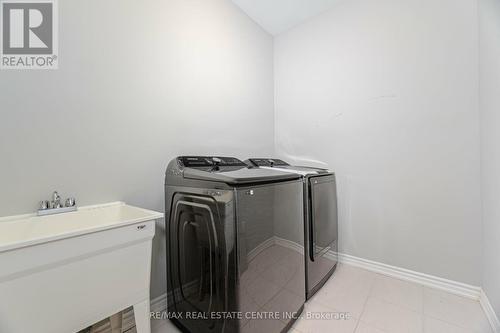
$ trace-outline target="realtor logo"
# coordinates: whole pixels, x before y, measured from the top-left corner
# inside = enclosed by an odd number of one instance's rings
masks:
[[[11,0],[0,0],[1,39],[1,69],[57,69],[58,61],[57,28],[57,9],[55,0],[33,0],[29,1]]]

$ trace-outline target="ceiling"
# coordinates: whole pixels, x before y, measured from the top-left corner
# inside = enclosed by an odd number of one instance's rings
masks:
[[[340,0],[231,0],[245,12],[255,21],[271,34],[276,35],[281,33],[304,21],[329,9]]]

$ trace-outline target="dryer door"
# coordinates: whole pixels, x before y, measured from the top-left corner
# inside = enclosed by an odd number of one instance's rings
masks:
[[[204,314],[216,311],[223,311],[224,305],[224,294],[223,290],[224,282],[227,277],[222,260],[220,241],[217,229],[220,224],[220,216],[217,203],[213,198],[188,194],[175,193],[172,203],[169,229],[169,249],[170,265],[169,269],[172,294],[173,308],[178,312]],[[213,331],[218,322],[211,320],[186,320],[182,323],[193,331]]]
[[[313,294],[316,290],[328,277],[337,262],[337,246],[338,233],[336,183],[334,175],[311,176],[308,181],[309,193],[309,224],[308,269],[308,295]]]

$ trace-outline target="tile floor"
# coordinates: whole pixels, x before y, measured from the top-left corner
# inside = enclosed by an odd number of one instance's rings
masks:
[[[302,319],[298,320],[290,331],[292,333],[321,333],[325,332],[342,333],[411,333],[415,332],[430,333],[493,333],[490,327],[485,315],[477,301],[472,300],[412,283],[388,277],[350,266],[340,265],[332,277],[325,285],[305,306]],[[168,320],[153,322],[153,333],[175,333],[179,332]],[[346,311],[352,316],[348,319],[309,319],[306,317],[320,313],[337,313]]]

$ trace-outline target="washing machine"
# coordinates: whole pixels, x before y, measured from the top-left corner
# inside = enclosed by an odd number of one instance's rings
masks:
[[[169,164],[166,172],[165,191],[167,268],[167,302],[169,318],[184,332],[200,333],[207,332],[286,332],[302,312],[305,296],[304,235],[302,195],[302,180],[300,175],[283,171],[251,168],[239,159],[231,157],[193,156],[183,156],[173,159]]]
[[[338,225],[336,179],[334,173],[325,169],[309,167],[293,166],[280,159],[252,158],[245,161],[248,165],[262,169],[292,173],[300,176],[303,184],[303,203],[305,234],[305,247],[306,299],[310,299],[326,282],[331,276],[337,267],[338,249]]]

